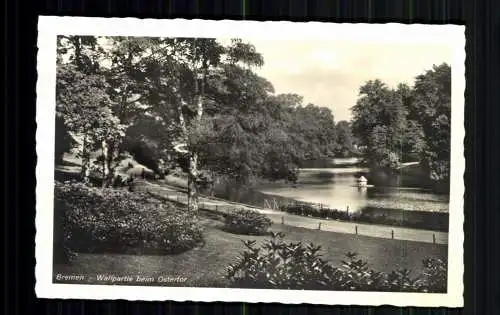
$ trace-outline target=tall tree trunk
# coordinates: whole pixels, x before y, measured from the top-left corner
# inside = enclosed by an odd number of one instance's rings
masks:
[[[115,142],[111,148],[111,152],[109,161],[108,165],[110,172],[110,177],[108,185],[114,185],[117,176],[116,171],[116,170],[118,166],[119,149],[117,144]]]
[[[189,162],[188,181],[188,209],[191,211],[197,211],[199,208],[198,187],[199,173],[198,156],[197,152],[190,152]],[[199,89],[198,77],[196,77],[195,84],[195,89],[197,94],[196,99],[196,108],[197,110],[196,123],[199,124],[203,115],[203,84],[201,90]]]
[[[81,174],[82,180],[85,184],[89,184],[90,182],[90,154],[88,151],[87,135],[85,133],[84,136],[82,146],[82,163]]]
[[[109,186],[110,178],[110,162],[109,155],[110,157],[109,150],[109,146],[106,140],[102,140],[101,147],[102,145],[102,151],[103,159],[102,163],[103,169],[102,187],[104,188]]]
[[[198,211],[199,207],[198,192],[198,178],[199,174],[198,165],[198,157],[196,153],[192,153],[189,160],[188,181],[188,211]]]
[[[189,145],[189,133],[182,109],[182,101],[178,107],[180,125],[183,131],[185,140],[188,147],[188,153],[189,157],[188,164],[188,210],[197,212],[199,208],[198,188],[199,182],[199,168],[198,153],[193,151],[193,150]],[[198,53],[195,49],[192,68],[194,71],[194,78],[195,90],[194,99],[192,99],[196,106],[196,116],[194,119],[194,123],[200,125],[203,114],[203,110],[204,82],[207,74],[206,61],[203,61],[203,68],[201,74],[201,81],[200,79],[200,75],[196,69],[196,62],[198,59]]]

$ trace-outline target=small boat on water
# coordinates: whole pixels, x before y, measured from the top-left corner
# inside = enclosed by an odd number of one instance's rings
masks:
[[[357,183],[359,187],[367,187],[368,185],[367,186],[368,181],[364,176],[361,176],[357,179]]]

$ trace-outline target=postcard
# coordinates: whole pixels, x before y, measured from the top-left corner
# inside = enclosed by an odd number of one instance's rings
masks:
[[[465,46],[464,26],[448,25],[360,24],[110,18],[56,17],[39,17],[37,75],[37,140],[36,295],[42,298],[118,299],[158,301],[272,302],[294,304],[428,306],[459,307],[463,305],[464,139]]]

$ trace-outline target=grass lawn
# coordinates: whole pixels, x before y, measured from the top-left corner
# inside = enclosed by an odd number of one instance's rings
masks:
[[[244,249],[243,240],[252,239],[260,241],[270,238],[266,236],[247,236],[232,234],[221,230],[221,222],[208,218],[204,219],[206,243],[201,247],[176,255],[155,256],[151,255],[92,254],[80,253],[72,263],[65,265],[54,265],[54,280],[57,274],[72,275],[83,275],[88,284],[105,284],[110,282],[96,280],[97,275],[130,276],[134,277],[139,276],[157,277],[161,276],[172,277],[178,276],[188,278],[184,283],[161,283],[156,282],[152,285],[211,287],[224,287],[229,285],[223,276],[226,266],[235,260]],[[295,242],[300,241],[322,245],[324,257],[334,265],[340,265],[345,253],[349,251],[358,253],[361,259],[366,260],[374,270],[388,272],[401,268],[408,268],[420,273],[423,259],[433,257],[446,260],[447,254],[447,246],[343,234],[293,227],[278,225],[272,225],[271,230],[275,232],[281,231],[286,234],[286,240]]]

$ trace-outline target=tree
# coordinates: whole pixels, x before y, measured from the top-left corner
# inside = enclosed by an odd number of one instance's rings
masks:
[[[184,155],[185,170],[188,174],[190,209],[197,210],[196,196],[198,189],[208,177],[221,176],[244,184],[253,178],[296,180],[299,163],[309,157],[330,155],[334,148],[335,132],[333,116],[329,110],[312,105],[302,106],[302,98],[296,95],[273,95],[274,90],[272,84],[265,79],[255,74],[253,67],[262,65],[263,59],[250,44],[243,43],[239,40],[233,40],[229,46],[223,46],[210,39],[176,39],[170,43],[172,60],[169,73],[164,73],[163,81],[173,80],[162,93],[167,94],[160,98],[170,100],[158,108],[158,112],[168,112],[172,105],[176,105],[178,118],[175,120],[179,134],[178,143],[183,144],[176,155]]]
[[[391,171],[397,169],[400,165],[401,160],[401,156],[396,151],[391,149],[393,146],[393,137],[392,132],[388,126],[380,125],[376,125],[373,129],[370,137],[370,141],[368,144],[371,164],[372,168],[382,167]]]
[[[253,177],[260,176],[261,165],[264,154],[264,147],[266,132],[272,123],[272,118],[268,112],[265,101],[273,89],[272,85],[266,80],[258,76],[249,69],[231,63],[223,65],[220,69],[211,75],[207,91],[207,101],[206,114],[192,138],[191,146],[199,152],[201,164],[207,169],[215,174],[244,183]]]
[[[169,98],[162,99],[165,94],[161,92],[168,89],[161,80],[167,77],[162,69],[169,69],[172,64],[168,52],[168,40],[159,38],[141,37],[107,37],[105,39],[109,47],[105,55],[110,65],[102,70],[109,85],[107,92],[111,99],[112,111],[122,124],[124,133],[115,134],[115,140],[110,136],[107,142],[102,144],[108,149],[103,151],[109,157],[115,157],[118,163],[121,156],[125,156],[125,152],[131,153],[137,161],[159,172],[158,161],[167,158],[165,152],[174,136],[171,129],[166,127],[172,123],[173,115],[167,111],[157,111]],[[119,140],[117,145],[111,146],[115,141]]]
[[[90,168],[90,154],[94,145],[93,140],[92,133],[96,127],[100,124],[101,120],[107,114],[101,111],[102,105],[108,101],[107,96],[104,91],[104,82],[101,77],[94,75],[87,75],[79,71],[77,67],[71,64],[58,66],[57,81],[57,88],[56,99],[58,115],[63,117],[65,126],[74,133],[81,135],[82,139],[81,150],[77,153],[82,159],[82,169],[81,171],[84,182],[89,182]]]
[[[430,180],[438,187],[447,188],[449,183],[450,161],[451,68],[446,63],[435,67],[417,76],[413,88],[401,83],[396,89],[390,89],[379,80],[367,82],[360,90],[360,97],[357,103],[353,108],[353,131],[366,148],[365,157],[372,167],[384,167],[390,170],[398,168],[401,162],[410,161],[420,161]]]
[[[451,67],[444,63],[429,70],[416,78],[414,89],[414,98],[411,115],[417,120],[421,127],[425,140],[421,155],[422,163],[427,171],[429,176],[435,183],[447,188],[449,184],[450,164],[451,114]]]
[[[202,120],[204,116],[205,102],[205,86],[209,71],[216,69],[219,66],[224,49],[215,39],[205,39],[189,38],[189,39],[177,39],[176,53],[174,57],[179,63],[175,70],[177,73],[179,90],[177,90],[178,94],[177,108],[178,120],[181,132],[181,140],[186,146],[186,151],[179,151],[179,153],[185,153],[187,158],[188,188],[188,209],[192,211],[198,211],[198,182],[200,178],[199,153],[193,146],[193,142],[191,136],[196,134],[196,130],[202,125]]]
[[[57,86],[56,99],[58,115],[62,117],[67,128],[82,138],[81,150],[78,154],[82,159],[82,179],[88,183],[92,165],[90,161],[91,152],[99,149],[102,153],[100,164],[97,168],[102,174],[103,186],[108,186],[112,180],[119,155],[117,150],[126,127],[113,112],[113,102],[108,93],[109,85],[103,72],[99,65],[103,54],[103,49],[99,46],[97,37],[73,36],[58,38],[58,49],[59,55],[57,73]],[[62,59],[64,55],[68,60]]]
[[[406,112],[401,94],[396,91],[389,88],[381,80],[368,81],[368,82],[360,88],[360,96],[356,104],[352,109],[353,115],[352,129],[355,136],[358,137],[362,145],[366,147],[365,153],[365,158],[372,168],[379,167],[386,167],[390,170],[394,170],[398,167],[402,160],[404,141],[405,143]]]
[[[406,162],[419,161],[421,153],[425,144],[424,134],[423,133],[422,128],[418,120],[420,116],[414,112],[414,96],[413,89],[406,84],[399,84],[394,92],[398,100],[400,100],[403,106],[405,113],[403,135],[401,149],[401,161]]]
[[[307,144],[303,149],[305,159],[309,160],[328,157],[332,156],[335,149],[335,142],[336,136],[334,118],[330,110],[325,107],[319,107],[309,103],[306,107],[298,106],[293,113],[294,115],[294,122],[290,131],[297,137],[301,136],[304,143]]]
[[[335,156],[346,157],[352,156],[357,153],[354,147],[355,143],[355,139],[352,133],[350,122],[344,120],[338,122],[335,127],[336,133],[336,141]]]

